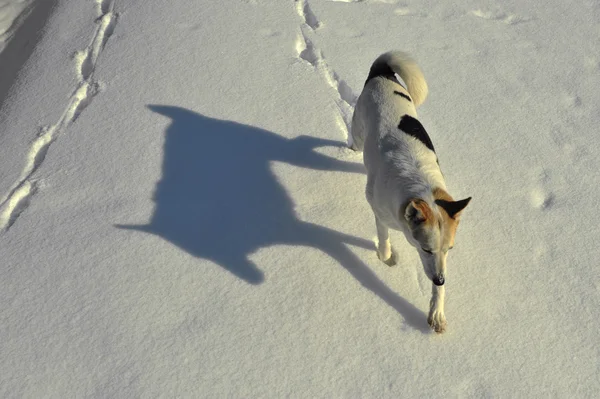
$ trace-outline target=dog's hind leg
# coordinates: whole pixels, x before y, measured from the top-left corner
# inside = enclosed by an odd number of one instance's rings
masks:
[[[389,236],[389,231],[388,227],[383,224],[377,217],[375,217],[377,230],[378,239],[377,254],[379,259],[383,262],[389,266],[394,266],[396,263],[396,256],[391,246]]]

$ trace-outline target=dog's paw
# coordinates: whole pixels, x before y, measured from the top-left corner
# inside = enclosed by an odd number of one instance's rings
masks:
[[[445,316],[443,313],[436,310],[432,310],[429,314],[428,319],[428,323],[431,328],[437,333],[441,333],[445,332],[447,324]]]
[[[392,250],[390,255],[387,260],[382,259],[382,257],[378,250],[377,253],[377,255],[380,260],[387,265],[391,267],[391,266],[395,266],[397,263],[397,257],[396,253]]]

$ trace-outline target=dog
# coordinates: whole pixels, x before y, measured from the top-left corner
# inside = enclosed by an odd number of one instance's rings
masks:
[[[460,216],[472,197],[456,201],[448,193],[432,141],[417,117],[416,108],[424,102],[428,94],[428,87],[422,72],[416,62],[406,53],[399,51],[390,51],[379,56],[372,65],[363,89],[359,97],[353,114],[351,130],[351,149],[363,152],[363,158],[367,173],[366,198],[374,213],[378,238],[377,253],[380,260],[390,266],[395,265],[397,255],[390,245],[389,229],[400,230],[418,251],[426,274],[433,284],[428,323],[435,332],[444,333],[447,324],[444,311],[447,252],[453,247]]]

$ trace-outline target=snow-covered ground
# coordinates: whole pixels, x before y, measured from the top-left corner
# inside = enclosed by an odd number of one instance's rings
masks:
[[[33,0],[0,0],[0,52],[3,50],[7,43],[13,35],[15,31],[21,24],[23,20],[28,14],[28,10]]]
[[[463,0],[459,2],[375,0],[356,1],[178,0],[39,0],[0,56],[0,67],[14,72],[0,77],[0,397],[387,397],[600,397],[599,265],[600,200],[593,190],[600,181],[599,135],[600,113],[600,3],[594,2]],[[415,250],[399,235],[392,235],[400,263],[391,268],[378,261],[374,249],[375,223],[363,195],[365,179],[360,155],[346,148],[348,121],[374,57],[390,49],[408,50],[418,60],[429,83],[430,95],[418,114],[433,140],[451,193],[458,198],[474,196],[462,219],[448,268],[446,313],[449,329],[441,336],[431,332],[425,320],[431,289]],[[5,54],[19,40],[27,45],[18,62]]]

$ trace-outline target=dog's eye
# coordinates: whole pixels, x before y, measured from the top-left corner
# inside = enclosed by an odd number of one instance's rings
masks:
[[[422,248],[423,251],[429,254],[432,254],[432,251]]]

